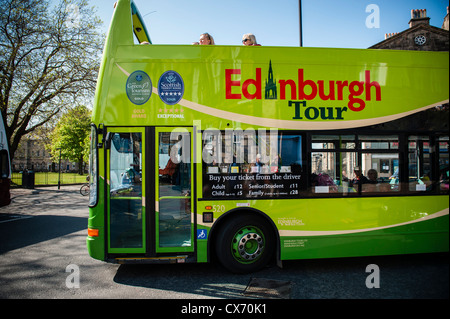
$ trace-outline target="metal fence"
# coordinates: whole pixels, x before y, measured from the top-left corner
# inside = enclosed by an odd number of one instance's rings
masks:
[[[34,172],[34,185],[58,185],[58,181],[60,178],[60,185],[77,184],[81,184],[86,182],[86,175],[80,175],[76,173],[65,173],[61,172],[60,177],[58,172]],[[22,186],[23,176],[23,172],[13,172],[11,178],[12,186]]]

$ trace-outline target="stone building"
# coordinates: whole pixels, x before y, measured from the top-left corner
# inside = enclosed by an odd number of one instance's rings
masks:
[[[427,13],[426,9],[411,10],[411,18],[409,22],[409,28],[401,32],[384,34],[386,39],[368,48],[371,49],[386,49],[409,50],[432,51],[449,51],[449,7],[447,7],[447,14],[445,17],[441,28],[430,25],[430,17],[427,17]]]
[[[45,148],[44,143],[42,140],[30,138],[23,138],[21,141],[12,161],[12,171],[17,172],[17,171],[30,170],[37,172],[58,172],[59,159],[53,160],[49,152]],[[78,172],[78,163],[74,163],[70,161],[62,159],[61,162],[61,172]]]

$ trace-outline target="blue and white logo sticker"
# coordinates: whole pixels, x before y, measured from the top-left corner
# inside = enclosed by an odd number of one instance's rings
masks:
[[[172,71],[167,71],[161,75],[158,84],[158,92],[161,99],[165,104],[170,105],[174,105],[178,103],[182,99],[184,92],[184,84],[183,80],[180,75],[176,72],[171,70]]]
[[[205,229],[197,229],[197,239],[207,239],[207,230]]]
[[[126,84],[126,92],[128,97],[131,102],[137,105],[142,105],[148,101],[152,93],[152,83],[150,77],[143,71],[134,71],[128,78]]]

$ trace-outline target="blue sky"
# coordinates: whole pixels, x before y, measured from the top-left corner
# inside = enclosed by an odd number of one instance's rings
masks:
[[[258,42],[266,46],[299,46],[299,19],[298,0],[193,0],[135,0],[147,27],[153,44],[189,44],[198,40],[201,33],[207,32],[212,34],[217,44],[230,45],[240,45],[243,33],[255,33]],[[430,24],[441,28],[448,1],[440,0],[302,0],[302,11],[303,46],[312,47],[366,48],[383,40],[385,33],[400,32],[408,28],[408,23],[411,17],[411,9],[427,9],[427,16],[431,18]],[[112,14],[115,0],[88,0],[90,4],[97,7],[97,13],[103,21],[106,33]],[[366,19],[370,15],[379,20],[379,27],[367,28]],[[378,12],[365,9],[370,5],[376,5]]]

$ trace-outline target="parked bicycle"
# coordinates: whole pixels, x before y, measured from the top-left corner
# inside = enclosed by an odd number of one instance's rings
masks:
[[[81,186],[80,190],[80,194],[83,196],[85,196],[89,195],[90,191],[89,180],[89,176],[87,176],[86,181],[87,179],[87,183],[85,183]]]

